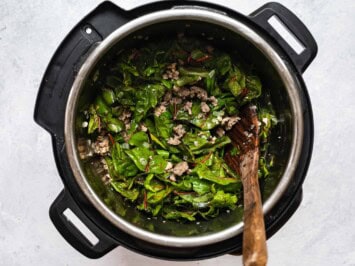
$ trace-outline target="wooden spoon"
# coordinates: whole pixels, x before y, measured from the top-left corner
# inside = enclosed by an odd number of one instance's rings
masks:
[[[246,266],[264,266],[267,262],[267,253],[265,229],[261,198],[258,179],[259,144],[259,123],[255,106],[247,106],[242,111],[240,115],[241,120],[236,123],[227,135],[231,138],[233,146],[237,148],[240,152],[236,155],[232,155],[230,150],[226,153],[225,158],[226,163],[240,175],[243,183],[244,211],[243,251],[243,264]]]

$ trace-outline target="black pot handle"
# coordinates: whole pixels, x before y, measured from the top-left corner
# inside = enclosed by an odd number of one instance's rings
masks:
[[[318,50],[316,42],[310,32],[297,16],[288,9],[279,3],[272,2],[266,4],[255,11],[249,17],[262,28],[277,41],[278,44],[283,48],[290,58],[298,70],[303,73],[312,61],[316,55]],[[287,28],[302,44],[304,46],[304,50],[298,55],[294,50],[272,26],[268,21],[272,16],[276,16]]]
[[[102,40],[102,39],[98,32],[89,24],[81,24],[76,27],[62,43],[52,59],[43,78],[37,98],[34,117],[35,121],[51,133],[54,134],[59,130],[57,129],[63,127],[64,116],[67,98],[77,72],[82,62],[90,53],[96,43]]]
[[[76,75],[82,64],[99,42],[106,38],[109,34],[124,24],[131,19],[127,12],[110,2],[103,2],[74,27],[58,48],[53,57],[43,77],[38,94],[36,104],[34,118],[37,123],[51,133],[55,135],[62,130],[67,99]]]
[[[68,243],[81,253],[86,256],[90,258],[97,258],[101,257],[106,254],[114,248],[118,246],[117,242],[110,237],[95,225],[81,210],[74,201],[70,195],[69,192],[64,189],[59,195],[53,203],[50,208],[50,217],[53,223],[62,236],[65,238]],[[77,228],[63,213],[66,209],[70,209],[87,227],[97,237],[98,241],[94,246]]]

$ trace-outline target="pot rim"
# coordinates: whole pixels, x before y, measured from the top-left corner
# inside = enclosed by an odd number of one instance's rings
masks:
[[[129,234],[145,241],[164,246],[173,247],[193,247],[211,244],[231,238],[239,234],[243,231],[243,222],[242,222],[218,232],[202,236],[182,237],[176,237],[149,232],[132,224],[119,216],[107,207],[96,194],[87,181],[84,172],[80,166],[80,161],[76,152],[75,127],[75,120],[77,101],[82,89],[87,76],[92,70],[105,53],[121,40],[138,30],[157,23],[178,20],[200,21],[220,26],[238,34],[252,43],[261,51],[272,64],[280,76],[289,96],[293,120],[292,125],[293,132],[291,149],[286,167],[282,177],[274,191],[263,205],[263,211],[266,215],[278,201],[286,190],[294,175],[301,152],[303,140],[303,131],[302,106],[298,89],[299,85],[292,73],[291,67],[285,62],[268,42],[251,28],[242,22],[220,13],[204,9],[200,9],[193,7],[187,7],[183,9],[175,9],[159,11],[154,12],[135,19],[118,28],[99,44],[95,48],[84,62],[81,67],[75,79],[69,94],[65,112],[64,136],[66,145],[66,152],[68,160],[76,181],[82,191],[92,204],[103,216],[120,229]]]

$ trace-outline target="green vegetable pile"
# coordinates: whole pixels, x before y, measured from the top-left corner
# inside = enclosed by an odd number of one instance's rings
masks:
[[[223,161],[224,154],[228,151],[238,155],[238,150],[232,146],[227,133],[239,119],[238,114],[241,107],[251,102],[259,105],[259,118],[261,122],[261,150],[266,150],[271,129],[277,121],[271,108],[261,108],[257,101],[262,93],[262,85],[260,80],[251,69],[244,66],[230,55],[213,47],[204,41],[180,36],[167,42],[145,42],[144,46],[120,51],[107,62],[103,71],[97,70],[91,81],[90,88],[96,90],[93,100],[81,108],[77,119],[78,147],[79,155],[83,161],[95,163],[97,178],[110,190],[114,190],[117,198],[122,197],[141,211],[151,215],[179,221],[194,221],[198,219],[208,219],[218,216],[222,210],[232,210],[241,205],[242,187],[239,176]],[[266,161],[261,155],[259,177],[267,176],[273,161]]]

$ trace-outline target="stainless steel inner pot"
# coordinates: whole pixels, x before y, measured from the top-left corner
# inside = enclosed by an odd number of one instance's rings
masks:
[[[298,89],[300,85],[295,78],[291,67],[286,60],[280,57],[275,48],[259,33],[243,22],[231,18],[222,13],[198,8],[191,7],[182,9],[174,9],[155,12],[138,18],[120,27],[99,44],[95,48],[85,60],[76,77],[67,102],[65,117],[65,136],[66,150],[70,165],[79,186],[91,203],[103,216],[120,229],[137,238],[163,246],[176,247],[195,247],[219,242],[237,235],[243,231],[243,222],[236,222],[239,214],[231,214],[218,220],[207,221],[194,227],[200,226],[204,229],[192,236],[177,236],[172,233],[166,233],[158,228],[181,228],[181,225],[171,223],[167,225],[161,221],[156,222],[154,233],[146,226],[140,226],[129,218],[120,216],[107,207],[89,184],[76,150],[75,119],[80,97],[85,93],[85,82],[99,65],[109,56],[112,51],[143,41],[139,36],[159,36],[163,33],[184,31],[188,34],[203,36],[210,39],[221,48],[230,50],[236,49],[248,61],[252,62],[259,73],[265,86],[269,88],[272,100],[280,121],[276,129],[272,134],[272,146],[276,156],[275,161],[279,168],[279,178],[275,189],[264,202],[263,207],[264,213],[268,213],[281,197],[293,178],[302,147],[303,135],[302,107]],[[220,223],[213,231],[209,230],[209,226],[216,221]]]

